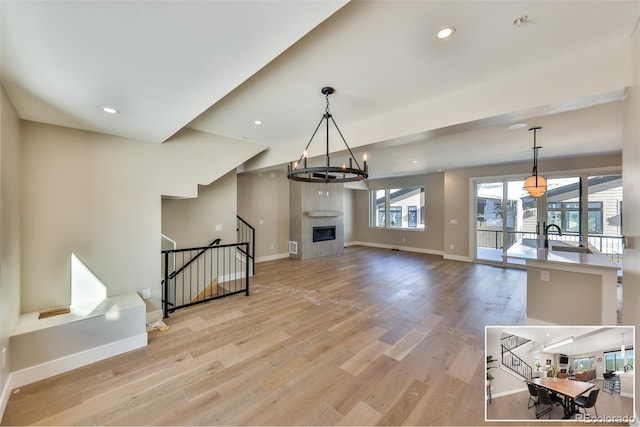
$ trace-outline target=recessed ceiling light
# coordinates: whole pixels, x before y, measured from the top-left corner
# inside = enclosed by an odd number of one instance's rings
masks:
[[[438,39],[445,39],[450,37],[456,32],[455,27],[451,26],[440,29],[437,33],[437,35],[436,35]]]
[[[117,114],[120,112],[116,109],[111,107],[108,107],[106,106],[102,108],[103,112],[111,114]]]
[[[507,129],[511,130],[515,130],[524,128],[528,126],[528,124],[523,122],[521,123],[515,123],[508,126],[507,125]]]
[[[260,120],[255,120],[254,123],[256,125],[262,125],[262,121]]]
[[[418,160],[413,160],[412,162],[413,164],[417,164],[418,162]]]
[[[528,18],[528,16],[527,15],[523,15],[517,18],[513,21],[513,25],[517,26],[521,26],[525,24],[527,22]]]

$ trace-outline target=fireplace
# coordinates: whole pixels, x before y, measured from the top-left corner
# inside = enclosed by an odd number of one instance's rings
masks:
[[[336,240],[336,226],[322,226],[320,227],[313,227],[313,242],[319,242],[323,241]]]

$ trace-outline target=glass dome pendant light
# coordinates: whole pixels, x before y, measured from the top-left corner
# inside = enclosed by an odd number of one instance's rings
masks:
[[[537,166],[538,150],[543,147],[538,147],[536,144],[536,134],[538,130],[543,129],[540,127],[534,127],[529,129],[529,131],[533,131],[534,139],[534,143],[533,147],[534,153],[534,160],[532,172],[532,175],[525,180],[524,185],[524,190],[525,188],[531,197],[537,198],[541,197],[546,193],[547,187],[547,180],[542,176],[538,175]]]

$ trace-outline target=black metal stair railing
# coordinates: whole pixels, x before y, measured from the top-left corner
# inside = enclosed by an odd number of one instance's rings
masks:
[[[179,274],[193,262],[195,262],[198,258],[204,254],[209,247],[214,246],[220,245],[221,239],[217,238],[199,252],[198,252],[190,259],[182,265],[179,269],[175,270],[169,274],[169,279],[173,278]],[[165,280],[163,277],[161,284],[165,284]]]
[[[502,351],[502,358],[501,362],[503,366],[527,380],[530,380],[532,377],[533,368],[528,364],[522,360],[514,353],[503,345],[501,345]]]
[[[501,338],[501,344],[508,350],[513,350],[531,341],[529,339],[521,337],[514,335],[509,335]]]
[[[178,309],[202,303],[227,296],[242,293],[249,295],[250,260],[249,255],[249,242],[219,245],[182,249],[163,250],[164,264],[162,291],[162,298],[163,312],[165,319],[172,312]],[[175,259],[175,271],[169,272],[169,256]]]
[[[255,275],[255,228],[246,221],[241,217],[237,214],[237,242],[248,242],[249,245],[246,254],[251,262],[251,269],[250,273]]]

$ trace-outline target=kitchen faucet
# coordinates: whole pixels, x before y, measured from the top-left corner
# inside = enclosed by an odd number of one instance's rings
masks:
[[[562,235],[562,232],[560,228],[557,224],[552,224],[546,225],[546,221],[544,224],[543,222],[544,228],[544,239],[545,237],[544,243],[544,247],[547,248],[548,246],[548,237],[549,229],[553,227],[558,230],[559,235]]]
[[[625,373],[629,370],[627,369],[633,369],[633,366],[630,364],[628,364],[624,366],[623,369]]]

